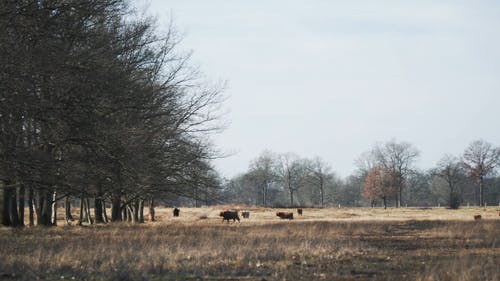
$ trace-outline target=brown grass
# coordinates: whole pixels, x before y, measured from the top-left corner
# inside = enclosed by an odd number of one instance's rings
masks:
[[[171,209],[158,209],[158,222],[136,225],[125,223],[84,227],[62,226],[51,228],[36,227],[21,229],[0,228],[0,279],[43,280],[65,279],[88,280],[402,280],[500,280],[500,219],[495,208],[476,208],[455,210],[437,209],[428,210],[414,209],[304,209],[304,215],[289,221],[281,221],[276,215],[276,209],[245,208],[251,212],[250,219],[242,219],[241,223],[223,223],[218,214],[225,206],[213,208],[181,208],[181,218],[172,218]],[[474,214],[482,214],[483,220],[473,221]]]

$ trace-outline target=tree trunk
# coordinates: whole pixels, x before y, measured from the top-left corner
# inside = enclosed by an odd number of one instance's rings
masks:
[[[319,182],[320,192],[321,208],[324,208],[324,178],[321,172],[319,175]]]
[[[121,220],[124,221],[128,221],[128,216],[127,207],[125,204],[123,207],[122,205],[121,214]]]
[[[81,226],[83,222],[84,208],[84,198],[82,193],[80,200],[80,209],[79,216],[78,225]]]
[[[98,185],[97,195],[94,199],[94,204],[95,222],[98,223],[104,223],[103,212],[103,188],[101,184]]]
[[[25,225],[24,223],[25,205],[25,194],[26,192],[24,184],[21,184],[19,191],[18,215],[19,224],[20,226],[24,226]]]
[[[56,198],[57,200],[57,194],[55,189],[52,195],[51,214],[51,225],[56,226],[57,224],[57,203]]]
[[[383,197],[384,210],[385,209],[387,209],[386,197]]]
[[[150,199],[149,209],[149,213],[150,221],[153,222],[155,221],[155,213],[154,198],[152,195]]]
[[[399,208],[402,206],[402,185],[400,185],[399,188],[398,194],[397,203],[396,207]]]
[[[98,197],[97,196],[94,200],[94,208],[95,220],[96,224],[99,223],[104,223],[103,214],[102,200]]]
[[[11,226],[11,222],[9,213],[9,205],[8,203],[10,195],[9,196],[9,191],[4,185],[1,181],[0,184],[0,190],[1,196],[0,200],[1,214],[1,224],[5,226]]]
[[[68,225],[70,224],[70,222],[74,221],[74,219],[71,213],[71,200],[69,195],[68,194],[65,198],[65,219]]]
[[[134,220],[134,219],[132,207],[129,205],[131,204],[127,204],[125,210],[126,212],[127,222],[136,222],[132,220]]]
[[[266,203],[265,204],[266,200],[266,185],[264,182],[262,189],[262,206],[265,207]]]
[[[104,223],[108,223],[109,221],[107,214],[106,206],[106,202],[104,198],[101,202],[102,202],[102,206],[103,216]]]
[[[82,209],[83,207],[83,215],[82,222],[86,222],[88,219],[88,217],[86,209],[86,202],[84,198],[83,196],[81,200],[83,201]]]
[[[94,223],[91,215],[90,205],[90,201],[89,201],[88,197],[85,197],[85,210],[87,222],[91,225]]]
[[[29,218],[29,226],[34,226],[34,214],[35,210],[34,193],[33,189],[30,185],[28,193],[28,200]]]
[[[112,197],[111,208],[111,222],[115,222],[120,221],[124,218],[122,215],[121,199],[120,196],[115,194],[113,198]]]
[[[0,180],[0,225],[5,225],[3,224],[4,220],[4,190],[3,181]]]
[[[52,219],[52,202],[53,194],[50,192],[45,192],[44,208],[43,213],[44,213],[44,217],[45,225],[47,226],[51,226],[52,224],[51,217]]]
[[[133,214],[132,220],[134,223],[138,223],[139,221],[139,212],[140,206],[139,199],[135,199],[132,206],[132,216]]]
[[[324,190],[322,186],[320,190],[321,194],[321,208],[324,208]]]
[[[41,190],[37,192],[38,197],[36,209],[37,219],[37,225],[50,226],[51,224],[51,214],[52,216],[51,208],[52,198],[51,193]]]
[[[479,178],[479,206],[483,206],[484,196],[484,192],[483,188],[484,182],[482,174]]]
[[[263,181],[261,190],[262,194],[262,206],[265,207],[267,206],[267,192],[268,186],[267,179],[264,179],[264,183]],[[255,202],[258,203],[258,202],[259,201]]]
[[[11,226],[12,226],[16,227],[20,225],[19,218],[17,203],[17,192],[15,187],[10,187],[8,188],[9,192],[9,199],[8,201],[11,224]]]
[[[290,190],[289,194],[290,192],[290,207],[293,207],[294,206],[293,201],[293,192],[294,194],[293,190]]]
[[[194,187],[194,207],[198,207],[198,191],[197,187]]]
[[[209,197],[210,199],[209,194],[209,189],[208,184],[205,188],[205,201],[204,199],[205,203],[205,206],[208,206],[209,204],[209,200],[210,202]]]
[[[144,223],[144,201],[145,200],[141,199],[139,201],[139,223]]]
[[[449,197],[449,204],[448,204],[450,208],[453,208],[453,197],[454,189],[452,184],[449,180],[448,182],[448,185],[450,190]]]
[[[34,201],[34,207],[36,214],[37,223],[35,224],[39,225],[37,226],[44,225],[42,212],[42,208],[43,200],[42,193],[41,191],[37,191],[36,194],[36,198]]]

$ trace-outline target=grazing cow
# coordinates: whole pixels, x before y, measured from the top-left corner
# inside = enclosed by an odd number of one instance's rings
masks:
[[[298,215],[302,216],[303,212],[303,209],[302,208],[298,208],[297,211]]]
[[[250,215],[250,212],[248,211],[243,211],[242,213],[242,217],[245,218],[247,218],[248,219]]]
[[[480,215],[474,215],[474,220],[481,220],[482,216]]]
[[[292,220],[293,218],[293,212],[277,212],[276,215],[282,219],[287,219]]]
[[[230,222],[228,221],[232,219],[234,223],[236,220],[240,221],[240,219],[237,211],[224,211],[220,213],[220,216],[223,217],[222,223],[223,222],[225,221],[223,220],[227,220],[228,224]]]
[[[174,208],[173,211],[173,216],[175,217],[179,217],[180,211],[178,208]]]

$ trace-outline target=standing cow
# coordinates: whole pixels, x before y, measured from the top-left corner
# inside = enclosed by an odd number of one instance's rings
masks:
[[[302,208],[298,208],[297,211],[298,215],[302,216],[303,212],[303,209]]]
[[[287,219],[292,220],[293,218],[293,212],[277,212],[276,215],[282,219]]]
[[[240,221],[240,219],[237,211],[222,211],[219,216],[223,217],[222,223],[223,222],[225,221],[223,220],[227,220],[228,224],[230,222],[228,221],[232,219],[234,223],[237,219],[239,223]]]
[[[248,211],[242,211],[242,216],[243,218],[247,218],[248,219],[250,215],[250,212]]]
[[[175,217],[179,217],[180,213],[180,210],[178,208],[174,208],[173,211],[173,216]]]

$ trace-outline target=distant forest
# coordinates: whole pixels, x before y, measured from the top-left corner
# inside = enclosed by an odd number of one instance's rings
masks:
[[[223,129],[220,107],[224,99],[222,92],[223,85],[207,82],[189,60],[189,54],[178,49],[179,37],[171,26],[165,33],[158,32],[152,19],[140,16],[122,0],[59,1],[55,0],[37,1],[20,0],[0,2],[0,200],[1,224],[7,226],[42,225],[49,226],[57,224],[57,208],[65,208],[65,219],[68,224],[89,224],[119,221],[144,222],[146,210],[150,220],[155,221],[155,206],[196,206],[233,203],[255,206],[277,207],[442,206],[457,208],[463,205],[495,205],[500,203],[500,179],[495,172],[499,165],[500,149],[483,140],[473,141],[461,155],[445,155],[434,169],[421,171],[414,164],[421,153],[411,143],[392,141],[376,145],[357,160],[357,171],[345,179],[339,178],[330,164],[334,159],[306,159],[292,153],[282,154],[265,151],[250,163],[247,171],[230,179],[223,179],[213,166],[212,159],[221,156],[210,142],[210,135]],[[70,208],[79,206],[79,217],[74,219]]]
[[[498,205],[500,201],[500,178],[496,173],[500,158],[500,149],[483,140],[475,141],[465,148],[462,155],[444,155],[434,168],[424,171],[415,166],[415,162],[421,153],[411,143],[392,141],[376,144],[372,149],[361,154],[355,162],[357,166],[356,172],[344,179],[337,176],[332,167],[322,158],[307,159],[291,153],[281,154],[266,151],[252,161],[247,171],[225,183],[223,190],[230,202],[241,202],[249,205],[268,206],[343,207],[390,206],[394,207],[417,206],[439,206],[457,208],[461,205]]]

